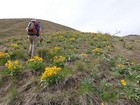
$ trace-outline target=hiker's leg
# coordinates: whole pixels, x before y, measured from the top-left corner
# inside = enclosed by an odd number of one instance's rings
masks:
[[[29,44],[29,49],[28,53],[31,58],[32,52],[33,40],[32,36],[29,36],[29,40],[30,46]]]
[[[37,54],[37,50],[38,38],[37,36],[33,36],[33,41],[32,52],[32,56],[36,56]]]

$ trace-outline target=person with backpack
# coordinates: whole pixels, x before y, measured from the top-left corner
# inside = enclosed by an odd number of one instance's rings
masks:
[[[29,36],[29,40],[30,44],[28,53],[31,58],[37,55],[37,51],[38,39],[39,38],[41,42],[43,41],[42,34],[42,29],[39,21],[34,19],[32,20],[28,23],[28,24],[27,28],[26,28],[28,36]]]

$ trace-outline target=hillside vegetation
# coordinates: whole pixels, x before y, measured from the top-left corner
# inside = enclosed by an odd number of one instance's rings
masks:
[[[27,52],[28,52],[29,43],[27,37],[13,38],[1,41],[0,44],[1,49],[0,56],[0,105],[139,105],[140,103],[140,47],[140,41],[138,40],[139,36],[135,39],[131,37],[121,37],[113,36],[109,34],[97,33],[92,33],[74,32],[67,31],[63,32],[56,32],[44,34],[44,39],[42,43],[38,42],[38,55],[30,59]]]

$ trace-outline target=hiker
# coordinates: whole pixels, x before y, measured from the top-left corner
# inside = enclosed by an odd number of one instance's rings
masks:
[[[31,58],[37,55],[37,47],[38,43],[38,39],[39,37],[40,41],[43,41],[42,35],[42,31],[41,26],[39,21],[34,19],[35,20],[31,20],[31,22],[29,22],[27,27],[26,30],[27,31],[30,44],[28,53]]]

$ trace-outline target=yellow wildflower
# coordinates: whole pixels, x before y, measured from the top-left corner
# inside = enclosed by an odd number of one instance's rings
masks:
[[[53,61],[56,62],[63,62],[67,59],[63,56],[55,56],[54,58],[53,56]]]
[[[75,41],[75,38],[70,38],[70,41]]]
[[[101,105],[105,105],[103,101],[101,104]]]
[[[6,64],[5,65],[9,70],[14,71],[12,70],[17,70],[19,67],[19,69],[23,67],[20,65],[18,60],[14,61],[8,60]]]
[[[19,63],[17,59],[14,63],[16,65],[20,64]]]
[[[56,51],[62,49],[59,47],[54,47],[54,51],[55,49]]]
[[[0,58],[10,57],[10,55],[8,53],[0,52]]]
[[[110,46],[106,46],[107,50],[108,49],[112,48]]]
[[[18,48],[19,46],[16,44],[11,44],[11,48],[12,47]]]
[[[123,86],[126,86],[126,81],[124,80],[120,80]]]
[[[117,67],[121,69],[124,69],[125,67],[126,66],[122,64],[118,64]]]
[[[4,57],[4,53],[2,52],[0,52],[0,58],[3,58]]]
[[[65,39],[64,36],[60,36],[57,38],[61,39]]]
[[[97,53],[101,53],[102,49],[100,48],[96,48],[91,51],[96,54]]]
[[[88,57],[88,55],[86,54],[80,54],[80,56],[84,57]]]
[[[38,61],[43,61],[43,59],[41,57],[35,56],[34,57],[28,60],[27,63],[29,62]]]
[[[37,61],[43,61],[43,59],[41,57],[35,56],[32,58]]]

